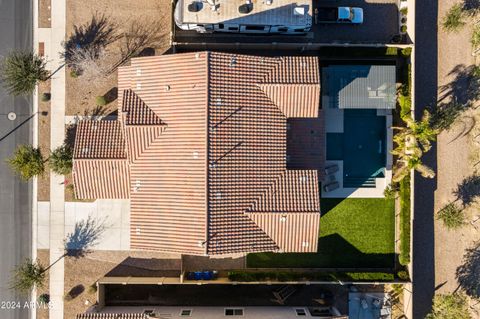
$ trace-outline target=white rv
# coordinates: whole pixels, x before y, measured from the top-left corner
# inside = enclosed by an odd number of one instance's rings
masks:
[[[294,34],[302,34],[308,32],[312,25],[312,0],[299,0],[295,3],[290,0],[178,0],[175,9],[175,22],[178,27],[183,30],[195,30],[199,32],[219,32],[242,33],[264,34],[271,33]]]

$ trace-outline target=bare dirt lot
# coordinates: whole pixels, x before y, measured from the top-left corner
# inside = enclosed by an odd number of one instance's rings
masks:
[[[472,143],[472,134],[462,134],[465,130],[465,121],[459,121],[449,130],[441,133],[438,138],[438,151],[437,155],[438,171],[437,176],[438,180],[435,195],[435,211],[439,210],[450,202],[467,198],[473,202],[466,208],[467,221],[466,225],[457,231],[447,230],[440,221],[435,220],[435,279],[436,293],[451,293],[459,289],[459,267],[465,263],[464,257],[468,248],[477,247],[480,237],[480,223],[478,213],[479,209],[477,205],[479,185],[472,183],[466,188],[465,183],[478,174],[471,156],[472,150],[478,153],[478,149],[474,150]],[[453,99],[461,102],[468,99],[466,88],[472,80],[467,71],[475,65],[475,59],[472,55],[472,50],[470,42],[472,29],[468,24],[458,32],[446,32],[439,26],[438,35],[438,82],[440,103]],[[439,5],[439,24],[440,24],[448,9],[460,1],[448,0],[440,0]],[[463,186],[463,196],[459,191]],[[479,316],[479,312],[473,315]]]
[[[46,157],[48,157],[50,152],[50,101],[42,101],[42,93],[50,93],[50,80],[45,82],[40,82],[38,90],[39,111],[38,124],[38,145],[42,153]],[[50,170],[46,169],[45,173],[38,178],[38,187],[37,191],[38,201],[49,201],[50,197]]]
[[[116,66],[123,60],[123,64],[128,63],[128,58],[124,59],[128,54],[131,37],[145,36],[134,33],[153,32],[149,35],[150,39],[143,47],[152,49],[151,54],[163,54],[170,46],[171,20],[171,2],[167,0],[140,0],[136,1],[124,0],[108,0],[104,1],[90,0],[83,1],[67,0],[67,25],[66,36],[67,40],[74,34],[76,28],[91,26],[90,30],[95,29],[103,16],[105,20],[105,29],[111,29],[110,37],[112,41],[105,47],[105,56],[101,63],[100,68],[108,69],[108,75],[89,78],[83,74],[73,78],[67,68],[66,89],[66,115],[103,115],[116,110],[116,91],[117,81]],[[96,96],[105,96],[107,105],[101,108],[101,114],[98,113]],[[92,22],[95,16],[97,25]]]

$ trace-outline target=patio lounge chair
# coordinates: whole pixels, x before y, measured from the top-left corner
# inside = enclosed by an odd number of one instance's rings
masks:
[[[335,164],[325,167],[325,175],[330,175],[340,170],[339,169],[339,168],[337,164]]]
[[[339,188],[339,184],[336,180],[335,182],[330,183],[323,186],[324,191],[326,192],[330,192],[334,190]]]

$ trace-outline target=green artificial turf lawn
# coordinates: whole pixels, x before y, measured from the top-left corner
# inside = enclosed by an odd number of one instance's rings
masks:
[[[394,200],[388,200],[380,198],[364,199],[353,198],[355,199],[321,199],[321,205],[322,215],[320,225],[320,235],[318,253],[268,253],[248,254],[247,259],[247,267],[258,268],[394,268]]]

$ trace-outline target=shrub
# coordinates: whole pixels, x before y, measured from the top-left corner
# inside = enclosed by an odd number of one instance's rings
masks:
[[[385,188],[384,193],[384,195],[385,199],[393,199],[396,197],[396,193],[398,190],[396,184],[390,184]]]
[[[75,70],[71,70],[69,74],[70,74],[70,77],[74,78],[78,78],[79,75],[77,71]]]
[[[104,106],[108,103],[107,102],[104,96],[97,96],[96,99],[96,104],[99,106]]]
[[[401,9],[400,12],[402,15],[406,16],[408,13],[408,9],[409,8],[405,7]]]
[[[410,175],[409,175],[400,182],[400,192],[399,190],[400,198],[400,246],[399,263],[402,265],[408,265],[410,262],[410,217],[411,213],[410,184]]]
[[[397,56],[398,54],[398,49],[395,47],[387,47],[385,55],[390,56]]]
[[[49,294],[43,293],[45,294],[41,294],[38,298],[37,301],[40,303],[44,304],[48,304],[50,302],[50,298]]]
[[[49,93],[43,93],[41,97],[41,101],[43,102],[47,102],[50,101],[51,97],[51,94]]]
[[[425,317],[425,319],[471,319],[471,317],[467,299],[465,295],[461,293],[454,293],[449,295],[441,294],[434,296],[432,308],[432,312]]]
[[[229,280],[241,282],[266,281],[279,281],[283,282],[292,281],[340,281],[358,281],[362,282],[377,281],[393,281],[395,276],[391,273],[379,272],[259,272],[237,271],[230,271],[228,275]]]
[[[401,50],[401,55],[404,57],[408,57],[410,56],[412,52],[412,48],[408,47]]]
[[[407,26],[406,25],[402,25],[400,29],[401,33],[406,33],[407,31]]]
[[[401,270],[397,272],[397,276],[400,280],[404,280],[405,281],[409,280],[409,275],[407,271],[405,270]]]
[[[91,294],[95,294],[97,291],[97,285],[98,284],[94,283],[88,287],[88,293]]]
[[[442,209],[437,212],[437,220],[441,220],[447,229],[457,229],[465,225],[465,215],[463,209],[454,203],[453,202],[444,206]]]
[[[450,32],[457,32],[466,24],[465,19],[465,13],[462,4],[459,3],[452,6],[443,19],[442,24],[443,27],[445,31]]]

